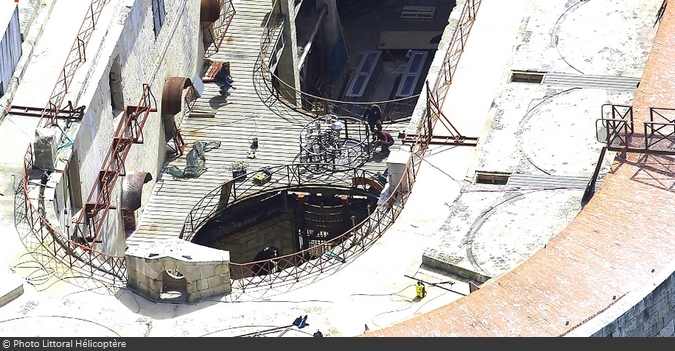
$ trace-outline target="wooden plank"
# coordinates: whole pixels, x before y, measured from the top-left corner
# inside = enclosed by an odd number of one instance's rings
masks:
[[[196,118],[215,118],[216,114],[216,112],[214,111],[200,111],[194,110],[189,112],[189,117]]]
[[[378,49],[383,50],[436,50],[438,47],[438,42],[432,43],[432,39],[437,36],[442,35],[442,31],[381,31]]]

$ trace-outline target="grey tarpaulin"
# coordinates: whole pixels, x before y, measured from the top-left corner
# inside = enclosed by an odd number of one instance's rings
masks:
[[[186,157],[186,167],[182,170],[176,166],[171,166],[164,170],[165,172],[170,174],[175,178],[181,178],[185,179],[192,178],[197,178],[207,170],[205,166],[206,158],[204,153],[220,147],[221,142],[206,142],[196,141]]]

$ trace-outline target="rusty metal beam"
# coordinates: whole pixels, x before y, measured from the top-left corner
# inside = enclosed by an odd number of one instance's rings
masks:
[[[85,53],[85,49],[94,30],[101,12],[107,0],[92,0],[86,15],[83,21],[56,83],[47,105],[42,111],[40,124],[46,127],[52,125],[56,122],[58,112],[64,100],[77,69],[81,63],[86,61]]]
[[[447,116],[442,112],[438,97],[434,95],[427,81],[426,87],[427,93],[427,108],[425,116],[423,118],[422,127],[419,133],[415,135],[404,135],[403,139],[403,143],[409,143],[413,144],[419,141],[427,144],[446,145],[469,146],[476,146],[479,139],[478,137],[469,137],[462,135],[456,127],[452,124]],[[439,121],[450,135],[434,135],[434,131],[437,127]]]
[[[7,108],[7,114],[34,117],[41,117],[45,114],[44,108],[30,107],[28,106],[10,105]],[[81,120],[84,114],[85,105],[75,108],[72,106],[72,102],[69,101],[67,106],[56,113],[55,118],[60,119]]]

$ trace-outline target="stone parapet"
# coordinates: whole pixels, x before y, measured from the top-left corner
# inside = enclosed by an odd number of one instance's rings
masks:
[[[210,248],[191,243],[180,239],[172,239],[165,241],[152,243],[144,246],[137,246],[130,248],[125,255],[127,261],[128,285],[133,290],[154,300],[181,300],[192,303],[206,298],[231,292],[231,286],[229,265],[230,261],[229,252]]]

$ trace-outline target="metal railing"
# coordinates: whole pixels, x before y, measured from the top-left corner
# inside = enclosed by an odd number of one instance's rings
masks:
[[[313,246],[294,253],[271,259],[245,263],[230,263],[230,271],[233,287],[243,289],[265,286],[287,282],[296,282],[348,262],[351,258],[364,252],[392,225],[400,214],[409,196],[423,158],[419,156],[421,150],[417,149],[419,145],[413,145],[414,150],[411,154],[399,184],[395,185],[384,201],[365,219],[346,232],[317,246]],[[351,178],[362,177],[367,175],[365,171],[356,169],[343,173]],[[305,169],[305,165],[293,165],[288,168],[292,173],[301,172]],[[311,181],[318,186],[326,186],[326,182],[317,180]],[[269,274],[261,275],[254,275],[261,269]],[[202,223],[209,218],[213,211],[208,211],[209,216],[203,217]],[[315,173],[308,172],[307,175]]]
[[[33,145],[29,145],[24,156],[22,178],[15,194],[15,225],[24,227],[25,231],[22,235],[22,240],[27,248],[36,259],[45,265],[52,264],[55,260],[70,268],[113,283],[126,282],[126,264],[123,256],[112,256],[79,244],[69,239],[63,232],[52,225],[47,218],[45,200],[42,196],[47,185],[31,181],[36,173],[33,169],[34,161]],[[47,127],[55,124],[57,118],[62,118],[63,111],[61,107],[77,69],[82,62],[86,61],[85,49],[93,32],[106,0],[93,0],[90,5],[56,83],[46,107],[40,111],[40,118],[39,125]],[[82,110],[78,107],[77,111],[81,116]],[[53,273],[62,271],[54,268]],[[41,249],[47,253],[37,253]],[[67,105],[72,108],[70,101]]]
[[[467,0],[464,4],[457,27],[450,42],[450,45],[438,76],[436,83],[433,87],[434,94],[436,94],[436,99],[442,107],[450,85],[451,84],[461,56],[464,51],[468,38],[470,32],[478,12],[482,0]]]
[[[596,120],[597,140],[605,145],[608,150],[613,151],[640,153],[662,154],[671,155],[675,154],[675,109],[651,107],[649,109],[649,120],[643,122],[642,130],[636,132],[632,106],[604,104],[601,109],[603,118]]]
[[[347,167],[342,171],[317,173],[307,169],[313,166],[302,163],[294,163],[294,164],[266,167],[265,172],[270,175],[270,180],[262,184],[253,180],[256,172],[248,173],[240,178],[234,179],[224,183],[211,191],[197,202],[189,213],[179,236],[179,237],[190,242],[198,230],[218,213],[226,208],[236,204],[252,195],[256,195],[289,189],[293,189],[311,186],[331,187],[329,186],[360,188],[365,191],[367,184],[356,182],[357,179],[375,179],[375,174],[366,170],[355,167]]]
[[[245,263],[230,263],[233,288],[246,289],[286,282],[296,282],[302,279],[325,271],[347,262],[370,247],[394,222],[401,213],[415,182],[429,142],[428,137],[419,137],[410,146],[410,155],[399,184],[392,184],[392,189],[385,201],[379,206],[364,220],[345,233],[322,244],[320,248],[315,247],[272,259]],[[263,101],[267,99],[275,103],[281,101],[288,109],[278,109],[281,113],[291,114],[295,112],[314,117],[327,113],[354,115],[346,106],[364,106],[374,102],[360,103],[340,101],[314,96],[297,90],[284,83],[269,70],[267,63],[273,47],[283,22],[283,18],[278,16],[270,16],[261,39],[261,54],[258,60],[257,72],[269,95],[260,97]],[[447,92],[477,13],[481,0],[468,0],[464,5],[461,17],[444,60],[439,77],[433,90],[428,89],[426,109],[424,117],[418,127],[419,136],[430,136],[441,114],[440,108]],[[215,214],[219,205],[224,205],[212,195],[210,204],[203,203],[199,205],[199,216],[189,220],[191,231],[199,227]],[[288,91],[292,92],[289,96],[301,96],[300,107],[290,102]],[[259,271],[261,266],[268,274],[262,275],[253,275],[254,270]],[[187,240],[192,234],[184,236]],[[215,189],[219,194],[222,189]]]
[[[644,143],[645,149],[653,152],[670,153],[675,154],[675,108],[665,108],[649,107],[649,121],[644,123]]]
[[[264,102],[268,102],[276,108],[279,114],[295,114],[302,115],[307,119],[326,114],[333,114],[352,117],[361,117],[367,106],[374,103],[381,105],[393,104],[414,106],[420,95],[416,94],[408,97],[379,101],[345,101],[328,98],[307,93],[289,84],[274,73],[274,65],[270,68],[270,62],[276,62],[277,49],[281,40],[283,28],[286,22],[286,16],[275,10],[280,6],[279,1],[275,1],[269,16],[266,20],[260,42],[260,54],[256,66],[259,78],[256,82],[266,93],[258,92]]]
[[[56,121],[59,110],[64,100],[77,69],[82,62],[86,61],[86,56],[85,49],[94,30],[101,12],[107,0],[92,0],[85,17],[73,44],[53,90],[48,103],[43,112],[39,123],[45,127],[53,125]]]
[[[629,143],[627,138],[632,134],[634,130],[633,111],[632,106],[624,105],[603,104],[601,107],[601,114],[602,118],[596,120],[596,138],[599,142],[604,143],[609,147],[627,147]],[[601,131],[605,135],[599,135]]]
[[[208,32],[213,40],[213,44],[206,49],[205,56],[209,57],[219,51],[221,47],[231,23],[236,13],[236,10],[233,5],[231,0],[218,0],[220,7],[220,16],[215,22],[209,23],[206,27],[202,28],[203,31]]]
[[[105,169],[101,170],[99,180],[101,184],[99,192],[92,190],[86,210],[82,211],[75,224],[72,238],[49,223],[44,200],[42,196],[46,185],[32,181],[36,173],[33,166],[35,157],[32,146],[29,146],[24,156],[22,180],[20,190],[16,195],[22,206],[15,206],[15,221],[24,225],[29,235],[54,258],[68,267],[114,283],[127,282],[125,257],[107,254],[94,249],[94,244],[110,207],[109,197],[117,177],[124,169],[124,159],[131,143],[142,139],[142,128],[148,113],[155,109],[156,102],[147,84],[144,89],[138,106],[128,106],[115,135],[115,142],[109,153]],[[87,224],[93,226],[90,242],[81,242],[86,236],[84,228]],[[99,188],[99,183],[95,183],[94,189]],[[47,177],[43,170],[41,176]],[[30,240],[24,237],[24,243]]]
[[[370,216],[346,233],[326,243],[326,249],[319,257],[307,258],[316,254],[316,248],[277,258],[275,262],[269,261],[252,262],[244,264],[231,264],[231,277],[245,277],[240,279],[233,279],[233,287],[248,288],[272,284],[279,281],[299,280],[304,277],[324,271],[338,264],[342,264],[370,247],[394,222],[400,214],[414,184],[428,144],[422,138],[409,146],[411,152],[401,181],[392,190],[385,202],[376,208]],[[59,230],[53,227],[46,218],[43,201],[38,197],[37,201],[31,197],[37,187],[32,185],[34,154],[30,145],[25,154],[22,183],[16,194],[16,222],[25,225],[30,236],[54,258],[71,268],[84,271],[93,276],[117,282],[126,282],[126,264],[124,256],[108,255],[69,239]],[[440,106],[459,59],[478,8],[480,0],[467,0],[462,11],[462,16],[445,59],[444,67],[433,91],[427,98],[436,102],[430,106],[428,102],[425,118],[433,123],[423,122],[419,124],[420,135],[429,135],[438,117],[434,115],[437,111],[429,107],[435,105]],[[286,114],[300,113],[306,116],[317,116],[316,107],[331,111],[344,104],[365,107],[366,103],[350,103],[303,94],[301,106],[313,107],[308,110],[300,109],[294,104],[289,104],[272,84],[272,73],[265,69],[265,35],[263,35],[256,79],[261,78],[267,88],[267,95],[260,98],[276,106],[283,105],[274,103],[282,100],[284,106],[292,108],[278,109]],[[189,238],[184,233],[191,233],[213,214],[213,203],[206,203],[216,199],[212,196],[194,208],[199,208],[186,222],[182,236]],[[281,269],[269,275],[251,277],[247,276],[254,264],[274,264]],[[236,201],[247,191],[236,188],[228,201]],[[63,87],[67,88],[69,75],[64,68]],[[316,183],[325,184],[326,180],[316,178]],[[270,16],[266,26],[273,22],[274,16]],[[103,4],[105,0],[95,1],[91,4]],[[92,6],[92,15],[97,13]],[[269,34],[275,32],[265,30]],[[277,83],[282,83],[275,77]],[[414,96],[406,99],[418,98]]]
[[[157,112],[156,100],[148,84],[144,84],[142,94],[137,106],[127,106],[123,115],[113,136],[113,141],[98,176],[91,189],[84,209],[78,218],[72,235],[85,242],[91,247],[95,245],[100,235],[108,213],[113,206],[111,199],[114,187],[119,176],[125,176],[125,161],[133,143],[143,143],[143,128],[151,112]],[[90,227],[90,235],[86,234],[86,227]]]
[[[126,264],[124,256],[114,256],[97,251],[73,241],[64,235],[62,231],[54,227],[47,218],[45,203],[43,196],[45,184],[37,184],[31,180],[35,173],[33,169],[34,157],[33,147],[29,145],[24,157],[23,168],[23,178],[15,194],[15,223],[18,227],[23,226],[25,231],[22,235],[22,240],[31,254],[46,267],[50,267],[57,275],[64,274],[61,269],[53,267],[55,260],[69,268],[99,279],[117,284],[126,282]],[[38,252],[40,248],[47,252],[46,255]]]

